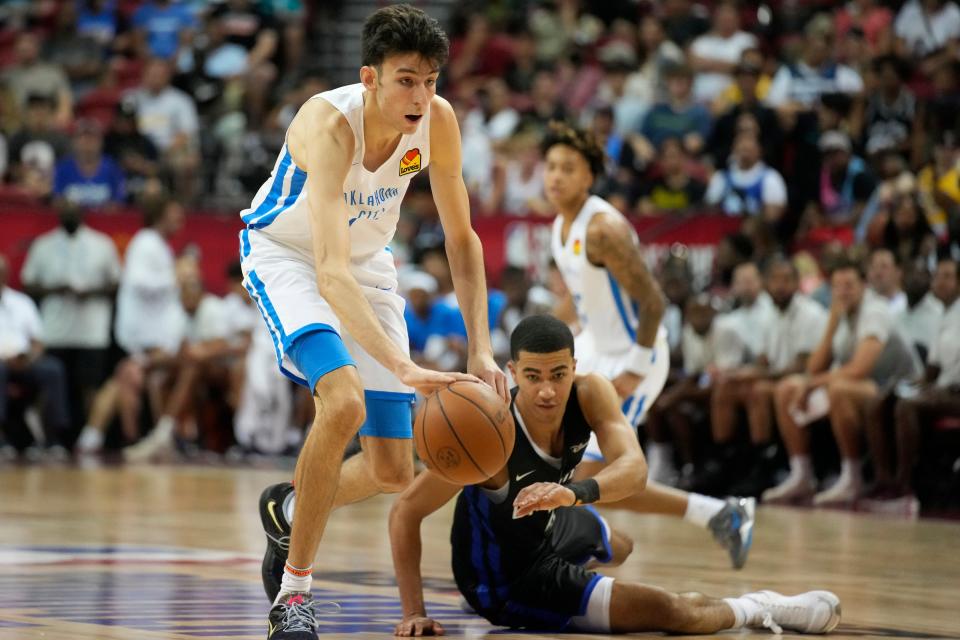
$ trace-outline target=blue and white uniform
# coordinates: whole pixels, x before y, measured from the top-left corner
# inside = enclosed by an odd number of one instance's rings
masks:
[[[576,337],[575,347],[578,373],[598,373],[611,380],[624,371],[628,364],[628,353],[636,341],[636,334],[639,323],[637,306],[626,290],[607,269],[592,264],[587,257],[587,229],[593,216],[602,212],[619,217],[623,215],[602,198],[590,195],[570,226],[566,239],[562,238],[563,218],[559,215],[554,222],[552,240],[553,257],[573,298],[582,330]],[[669,348],[666,331],[661,325],[653,350],[652,367],[632,395],[623,402],[623,413],[634,427],[642,423],[649,408],[664,387],[669,370]],[[602,459],[595,436],[591,436],[585,459]]]
[[[365,390],[368,419],[360,434],[410,438],[410,419],[379,433],[369,427],[374,422],[396,422],[379,416],[381,402],[387,402],[393,419],[400,415],[396,403],[411,404],[414,391],[373,358],[342,327],[330,304],[318,292],[311,236],[310,208],[307,199],[306,172],[296,165],[285,143],[268,180],[260,187],[250,207],[240,213],[247,227],[240,232],[240,251],[246,289],[254,299],[270,331],[278,364],[283,374],[313,389],[321,376],[347,364],[356,366]],[[389,245],[396,231],[402,199],[412,178],[427,167],[429,161],[430,111],[426,111],[415,133],[402,135],[393,154],[372,172],[364,167],[363,84],[353,84],[318,94],[311,99],[324,99],[344,115],[356,137],[351,167],[343,184],[343,198],[349,218],[350,269],[387,334],[406,353],[410,349],[403,314],[405,301],[397,291],[397,273]]]

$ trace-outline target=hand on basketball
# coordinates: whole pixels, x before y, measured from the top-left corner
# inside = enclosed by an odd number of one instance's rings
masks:
[[[478,383],[483,382],[474,375],[457,372],[440,372],[420,367],[411,363],[409,367],[400,373],[398,377],[402,383],[415,389],[425,396],[430,394],[437,389],[459,381],[465,381]]]
[[[624,371],[611,381],[620,399],[624,400],[632,395],[644,378],[643,376],[629,371]]]
[[[541,482],[530,485],[521,490],[514,501],[514,519],[524,517],[536,511],[545,510],[551,510],[561,507],[573,506],[576,501],[576,497],[572,490],[557,483],[549,483]]]
[[[431,636],[437,636],[444,635],[444,629],[440,623],[428,617],[419,615],[406,618],[395,627],[394,636],[410,637]]]
[[[483,354],[481,355],[471,356],[468,360],[468,372],[476,376],[495,390],[500,397],[507,403],[510,401],[509,390],[505,373],[499,368],[491,354]]]

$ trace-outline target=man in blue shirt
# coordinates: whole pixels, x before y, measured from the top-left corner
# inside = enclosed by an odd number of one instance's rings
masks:
[[[100,126],[95,120],[79,120],[76,125],[73,141],[73,153],[56,164],[53,192],[55,196],[82,207],[98,208],[120,203],[125,199],[124,177],[120,168],[114,160],[102,153],[103,139]]]
[[[182,45],[188,44],[197,25],[196,18],[185,4],[171,0],[149,0],[133,13],[132,23],[136,30],[139,46],[145,57],[157,57],[169,60],[175,56]]]

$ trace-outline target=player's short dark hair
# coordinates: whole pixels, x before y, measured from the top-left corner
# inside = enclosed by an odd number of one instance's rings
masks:
[[[548,315],[535,315],[522,319],[511,334],[510,342],[511,358],[516,362],[521,351],[539,354],[552,353],[565,349],[569,349],[572,357],[574,353],[574,337],[569,327],[563,322],[555,317]]]
[[[774,269],[782,267],[789,269],[794,279],[799,280],[799,272],[795,264],[790,258],[783,254],[776,254],[768,259],[764,266],[764,274],[768,277],[771,275]]]
[[[449,50],[449,40],[438,21],[417,8],[404,4],[382,7],[369,16],[364,24],[361,39],[362,65],[367,66],[380,66],[389,55],[407,53],[416,53],[440,67],[447,61]]]
[[[541,144],[541,150],[544,156],[555,145],[564,145],[572,148],[582,155],[587,162],[594,177],[602,175],[605,171],[605,151],[595,136],[583,130],[564,122],[553,121],[548,124],[546,133]]]

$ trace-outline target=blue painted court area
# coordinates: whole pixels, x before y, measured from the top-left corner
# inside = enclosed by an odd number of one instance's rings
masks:
[[[60,623],[76,623],[192,637],[259,638],[263,636],[268,604],[259,584],[249,580],[202,577],[155,565],[140,573],[133,563],[114,566],[71,564],[58,568],[27,563],[21,568],[9,559],[18,547],[1,547],[7,558],[6,566],[0,565],[0,628],[44,626]],[[321,617],[321,634],[336,637],[346,634],[384,634],[389,636],[402,614],[399,600],[395,595],[359,594],[338,590],[337,584],[386,586],[392,584],[392,576],[375,572],[331,572],[329,576],[317,574],[314,584],[314,595],[317,600],[338,602],[341,611]],[[427,604],[433,617],[443,622],[450,632],[457,633],[465,625],[475,628],[483,620],[463,612],[455,605],[431,601]],[[60,554],[68,561],[91,555],[92,548],[79,549],[30,547],[29,551]],[[212,561],[214,571],[248,571]],[[128,548],[118,548],[116,555],[123,556],[133,552]],[[93,555],[104,555],[105,548],[96,548]],[[184,549],[184,557],[195,557],[196,553]],[[450,586],[446,581],[438,581],[440,589]],[[135,550],[138,555],[151,552],[143,548]]]

